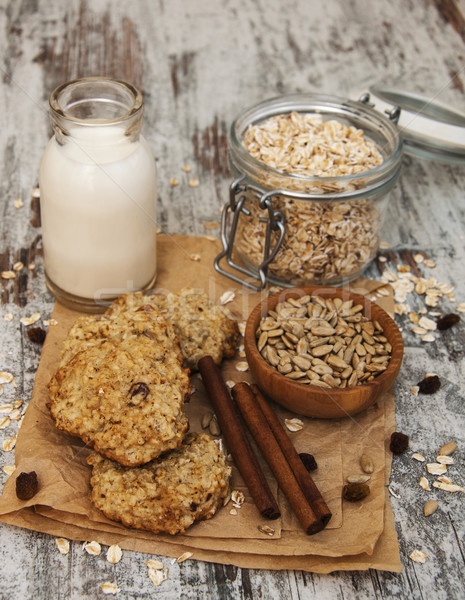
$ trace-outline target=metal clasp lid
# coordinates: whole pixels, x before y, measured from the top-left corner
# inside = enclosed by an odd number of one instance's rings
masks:
[[[394,124],[398,124],[401,114],[401,110],[400,106],[394,106],[394,107],[384,110],[385,113],[388,117]],[[360,96],[359,101],[364,104],[373,108],[376,107],[374,103],[370,101],[371,97],[369,93],[365,93]]]
[[[273,261],[282,243],[285,233],[284,217],[279,211],[275,211],[272,202],[273,196],[286,194],[281,190],[273,190],[269,192],[263,192],[254,186],[244,183],[245,175],[242,175],[231,183],[229,190],[229,200],[223,207],[221,219],[221,238],[223,250],[215,259],[214,266],[217,271],[236,282],[241,284],[255,291],[260,291],[265,288],[268,264]],[[260,222],[266,223],[264,252],[263,259],[256,271],[236,263],[233,258],[233,253],[238,224],[241,214],[251,216],[250,212],[244,205],[246,198],[246,192],[252,192],[258,199],[260,209],[269,211],[267,217],[261,217]],[[224,257],[229,266],[234,270],[259,282],[259,284],[255,284],[248,280],[223,269],[220,263]],[[278,231],[278,238],[272,248],[272,235],[273,231]],[[229,226],[229,217],[231,213],[232,221]]]

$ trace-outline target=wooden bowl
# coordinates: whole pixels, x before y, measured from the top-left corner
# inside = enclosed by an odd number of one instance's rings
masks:
[[[257,384],[265,394],[276,402],[290,410],[302,415],[319,418],[338,418],[357,414],[374,403],[378,397],[391,387],[400,369],[403,356],[403,342],[401,333],[393,320],[381,307],[364,297],[350,292],[342,288],[326,287],[313,285],[296,288],[291,288],[270,296],[256,306],[252,311],[247,321],[244,340],[245,350],[251,372]],[[280,302],[288,298],[299,298],[306,294],[319,296],[325,298],[340,298],[344,300],[352,299],[355,304],[363,304],[363,314],[373,321],[378,321],[384,329],[384,335],[392,346],[391,356],[387,369],[371,381],[349,388],[323,388],[315,385],[299,383],[282,375],[277,369],[267,363],[257,349],[256,332],[261,319]]]

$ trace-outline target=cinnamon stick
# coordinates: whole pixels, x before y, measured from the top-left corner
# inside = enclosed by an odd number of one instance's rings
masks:
[[[257,385],[251,384],[250,388],[271,429],[303,492],[317,517],[321,520],[324,526],[328,523],[332,515],[326,503],[308,471],[305,467],[302,461],[289,438],[268,402]]]
[[[198,367],[227,445],[230,452],[238,468],[261,515],[269,519],[277,519],[281,514],[279,508],[266,480],[257,458],[252,448],[240,416],[233,403],[228,389],[225,384],[219,369],[210,356],[204,356],[198,363]]]
[[[281,488],[307,534],[313,534],[322,530],[328,522],[327,515],[316,513],[319,507],[312,508],[286,458],[254,394],[246,382],[235,384],[232,393],[233,397],[248,427],[274,474]]]

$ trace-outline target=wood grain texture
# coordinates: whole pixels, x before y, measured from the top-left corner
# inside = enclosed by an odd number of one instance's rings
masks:
[[[30,196],[37,183],[39,161],[50,134],[46,101],[53,87],[67,79],[85,75],[107,75],[129,80],[142,88],[145,100],[145,135],[156,156],[159,176],[158,222],[166,233],[204,234],[203,221],[217,221],[230,183],[226,146],[228,127],[238,112],[253,103],[285,92],[312,91],[346,96],[376,81],[392,83],[463,108],[465,97],[464,0],[326,0],[323,4],[306,0],[195,0],[136,0],[130,3],[119,0],[1,0],[0,11],[0,270],[10,269],[17,260],[27,265],[14,280],[0,279],[0,369],[14,373],[18,387],[5,386],[0,403],[30,396],[41,349],[31,342],[19,318],[39,311],[44,319],[50,316],[54,300],[44,286],[38,204]],[[431,496],[416,483],[424,469],[407,454],[395,458],[390,485],[400,498],[392,497],[403,565],[403,573],[365,572],[336,573],[324,576],[301,572],[266,572],[192,561],[170,565],[169,579],[157,588],[147,579],[144,554],[126,552],[118,565],[107,564],[104,555],[92,558],[83,552],[80,544],[72,543],[70,555],[60,556],[51,537],[2,525],[0,598],[89,600],[102,596],[98,586],[105,580],[117,581],[124,599],[162,598],[257,599],[261,598],[320,599],[422,598],[461,599],[465,590],[463,494],[436,493],[441,508],[428,520],[421,516],[424,502]],[[376,261],[367,269],[366,276],[378,279],[383,271],[402,263],[456,287],[457,302],[465,302],[465,168],[405,157],[400,179],[387,210],[383,237],[389,248],[380,252],[388,262]],[[453,479],[464,485],[465,411],[463,397],[465,330],[463,320],[458,327],[442,333],[437,343],[424,344],[411,331],[407,316],[396,317],[404,335],[405,359],[395,387],[398,429],[410,435],[410,448],[434,460],[437,449],[452,438],[458,443]],[[443,387],[433,396],[413,396],[409,391],[428,371],[440,374]],[[429,561],[423,566],[407,559],[415,547],[427,551]],[[416,265],[412,257],[419,252],[436,261],[436,270]],[[420,310],[425,303],[414,293],[407,298],[412,310]],[[0,432],[2,440],[18,431],[16,422]],[[1,465],[13,464],[12,452],[0,452]],[[442,299],[439,311],[455,311],[454,303]],[[200,186],[188,186],[189,177],[198,177]],[[22,198],[24,207],[15,209],[14,198]],[[170,186],[170,178],[177,177],[180,185]],[[182,165],[191,165],[191,173],[183,172]],[[13,314],[11,323],[2,317]]]

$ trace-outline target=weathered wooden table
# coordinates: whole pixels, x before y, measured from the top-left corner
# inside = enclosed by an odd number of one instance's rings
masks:
[[[47,96],[58,83],[82,75],[107,75],[131,81],[142,89],[146,105],[144,131],[157,159],[159,178],[158,205],[159,225],[165,233],[204,234],[204,221],[217,221],[230,183],[226,147],[228,125],[241,109],[260,100],[290,91],[315,91],[346,96],[376,81],[395,84],[463,108],[465,97],[465,2],[461,0],[382,1],[328,0],[323,3],[294,0],[290,2],[241,0],[152,2],[28,0],[0,0],[1,87],[0,271],[11,270],[18,261],[25,265],[13,279],[0,279],[0,369],[14,373],[18,387],[13,392],[5,386],[1,403],[30,396],[41,349],[32,343],[19,319],[38,311],[47,320],[55,302],[45,287],[42,262],[39,201],[30,194],[37,184],[39,160],[50,134],[47,113]],[[7,526],[1,526],[0,598],[81,599],[102,597],[99,585],[111,572],[118,580],[123,598],[420,598],[449,599],[465,597],[463,493],[436,492],[440,509],[428,520],[421,514],[427,496],[418,484],[418,466],[409,454],[395,459],[391,478],[392,500],[403,565],[402,574],[374,571],[315,575],[299,572],[249,570],[193,561],[171,566],[169,579],[155,588],[146,575],[145,555],[129,552],[115,567],[106,563],[104,555],[92,561],[76,542],[67,556],[59,555],[53,537]],[[397,428],[410,434],[411,448],[431,458],[444,442],[456,440],[454,482],[464,485],[465,412],[463,391],[465,330],[463,323],[427,342],[413,332],[408,313],[426,308],[429,314],[453,312],[465,301],[465,167],[405,157],[400,181],[389,209],[379,256],[365,274],[379,280],[389,270],[397,274],[399,265],[410,265],[412,272],[454,287],[453,293],[439,295],[437,307],[425,305],[425,296],[411,291],[403,303],[411,307],[395,317],[405,336],[405,360],[395,387]],[[427,372],[439,373],[443,386],[434,396],[414,396],[410,390]],[[426,564],[414,563],[408,556],[417,547],[429,555]],[[189,164],[201,185],[189,188],[184,165]],[[0,431],[1,441],[17,433],[17,420]],[[416,263],[414,257],[419,252],[433,261],[436,267]],[[13,464],[12,452],[0,452],[1,466]],[[178,187],[169,186],[172,176],[180,180]],[[1,470],[0,481],[8,476]]]

